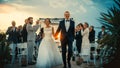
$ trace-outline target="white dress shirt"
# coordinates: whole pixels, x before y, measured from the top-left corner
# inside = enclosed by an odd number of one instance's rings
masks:
[[[66,30],[67,32],[70,26],[70,19],[68,22],[65,18],[65,24]]]

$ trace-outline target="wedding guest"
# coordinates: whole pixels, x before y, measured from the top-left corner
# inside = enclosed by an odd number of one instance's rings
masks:
[[[105,26],[101,26],[101,30],[98,34],[98,42],[101,40],[107,35],[106,28]],[[100,49],[97,49],[97,54],[100,54]],[[97,58],[98,60],[100,56],[98,56]],[[99,46],[101,46],[100,44]]]
[[[90,26],[89,29],[89,39],[90,43],[96,42],[95,41],[95,33],[94,26]]]
[[[31,65],[35,64],[33,57],[33,55],[35,44],[35,36],[36,38],[35,34],[39,27],[39,22],[36,22],[36,25],[32,26],[33,22],[33,17],[29,17],[28,20],[29,21],[26,27],[28,35],[27,36],[27,40],[28,54],[28,64]]]
[[[90,48],[89,35],[89,27],[88,29],[89,25],[86,21],[83,26],[84,27],[82,31],[81,32],[83,37],[82,38],[82,48],[81,53],[84,60],[85,61],[87,61],[88,63],[90,56],[89,58],[90,54]]]
[[[17,45],[18,39],[17,37],[18,35],[16,24],[15,20],[14,22],[13,20],[11,24],[13,25],[9,27],[8,28],[6,32],[6,33],[8,36],[7,42],[8,40],[9,44],[10,42],[12,46],[12,58],[11,63],[14,64],[15,62],[15,54],[16,54],[15,50]]]
[[[78,56],[81,52],[81,47],[82,41],[81,28],[83,28],[83,26],[81,22],[80,24],[78,24],[76,28],[77,28],[77,29],[75,37],[76,41],[76,45],[78,53]]]
[[[23,41],[22,28],[23,30],[22,25],[18,26],[18,30],[17,28],[18,34],[18,43],[22,43]]]
[[[20,43],[22,43],[22,35],[21,30],[22,32],[22,26],[20,26],[22,25],[18,26],[17,30],[16,28],[17,34],[17,40],[18,38],[17,43],[17,44]],[[19,50],[17,46],[19,45],[17,45],[15,49],[15,59],[19,58],[18,57],[17,54],[18,56],[18,50]]]
[[[27,32],[26,28],[28,21],[28,19],[25,19],[25,24],[23,26],[22,34],[23,38],[23,42],[27,42]]]
[[[95,41],[95,33],[94,26],[90,26],[89,29],[89,39],[91,47],[90,50],[90,58],[92,61],[93,57],[93,53],[95,50],[95,46],[94,48],[95,43],[94,45]]]
[[[104,30],[106,29],[104,25],[103,27],[102,25],[101,30],[98,34],[98,40],[100,40],[104,38],[104,36],[108,35],[106,34],[108,33]]]

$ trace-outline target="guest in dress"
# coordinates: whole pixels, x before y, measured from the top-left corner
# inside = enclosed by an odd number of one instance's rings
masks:
[[[88,23],[85,22],[83,26],[84,27],[82,31],[81,32],[83,37],[82,38],[82,47],[81,54],[85,62],[86,60],[88,63],[89,60],[90,52],[90,48],[89,35],[89,28],[87,27],[89,27]]]

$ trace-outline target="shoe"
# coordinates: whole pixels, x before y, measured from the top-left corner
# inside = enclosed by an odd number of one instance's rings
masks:
[[[63,68],[67,68],[66,63],[65,65],[64,63]]]
[[[26,67],[27,65],[28,64],[24,65],[20,65],[23,67]]]
[[[75,56],[73,56],[72,59],[72,61],[75,61]]]
[[[63,66],[63,68],[68,68],[65,66]]]
[[[28,63],[28,65],[35,65],[37,63],[34,62],[30,62],[32,63]]]
[[[71,68],[71,64],[72,63],[68,62],[68,68]]]
[[[75,55],[79,57],[79,54]]]

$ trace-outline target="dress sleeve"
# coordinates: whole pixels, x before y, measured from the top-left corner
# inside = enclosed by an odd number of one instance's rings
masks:
[[[84,36],[84,35],[89,33],[89,29],[87,28],[83,31],[82,29],[81,32],[82,36]]]

